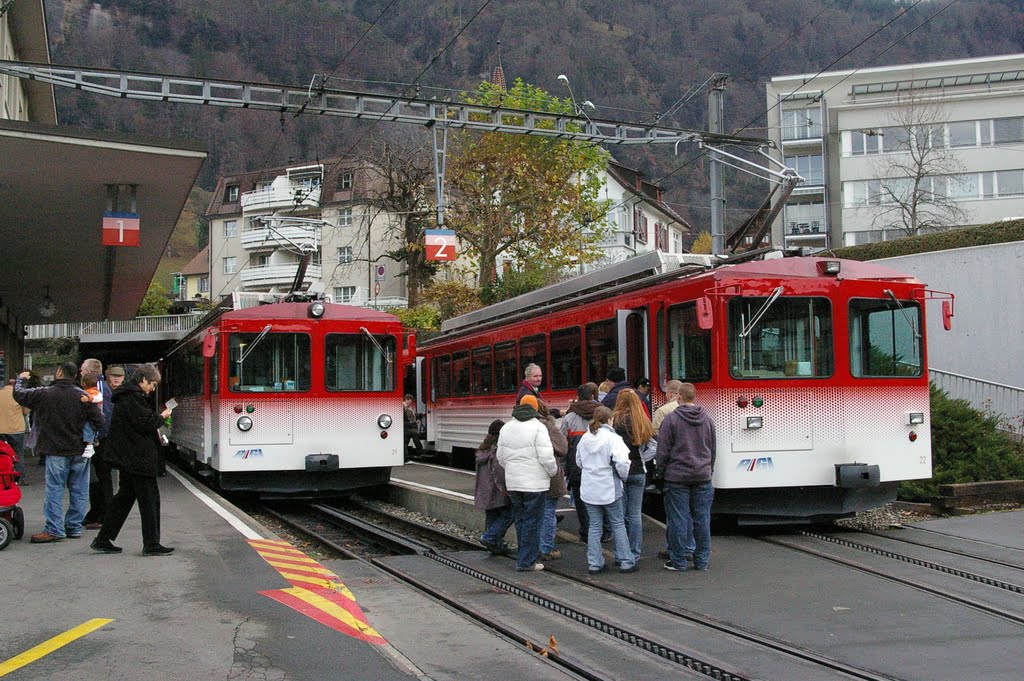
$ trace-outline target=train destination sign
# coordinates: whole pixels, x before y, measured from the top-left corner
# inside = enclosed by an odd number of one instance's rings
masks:
[[[435,229],[433,230],[425,230],[426,260],[431,261],[454,261],[457,255],[455,233],[453,230],[443,230]]]
[[[140,219],[137,213],[109,212],[103,212],[102,235],[102,245],[107,246],[140,246]]]

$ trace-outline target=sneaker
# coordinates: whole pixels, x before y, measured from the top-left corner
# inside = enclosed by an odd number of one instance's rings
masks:
[[[529,567],[524,568],[516,567],[516,571],[526,572],[535,571],[544,571],[544,565],[538,562]]]
[[[81,538],[82,536],[81,532],[76,533],[68,532],[67,531],[66,538],[70,539],[74,539]]]
[[[687,570],[687,566],[681,566],[669,560],[664,563],[664,567],[666,570],[682,572]]]
[[[621,573],[631,573],[639,571],[639,564],[635,562],[632,566],[626,567],[619,567],[618,572]]]
[[[55,536],[44,531],[31,536],[30,543],[48,543],[59,542],[63,540],[63,537]]]
[[[541,554],[541,558],[548,561],[556,560],[561,559],[562,555],[560,551],[555,549],[549,552]]]
[[[109,541],[104,541],[94,540],[90,545],[90,549],[101,553],[114,554],[122,552],[122,548],[116,546]]]
[[[144,549],[143,554],[145,556],[159,556],[168,555],[174,552],[174,548],[159,545],[152,548]]]
[[[603,565],[598,568],[589,568],[588,571],[590,575],[595,575],[603,573],[607,571],[607,565]]]

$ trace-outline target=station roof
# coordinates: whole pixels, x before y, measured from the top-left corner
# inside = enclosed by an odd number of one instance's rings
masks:
[[[203,146],[195,142],[70,128],[23,121],[0,120],[0,282],[0,298],[21,324],[32,324],[133,318],[137,312],[185,202],[206,156]],[[102,216],[108,205],[108,185],[137,185],[136,211],[140,217],[140,247],[106,247],[102,245]],[[57,309],[51,317],[44,317],[39,309],[47,290]]]

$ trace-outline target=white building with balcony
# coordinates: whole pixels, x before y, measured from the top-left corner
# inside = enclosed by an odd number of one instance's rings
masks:
[[[950,198],[959,216],[947,227],[989,223],[1024,215],[1024,63],[1024,54],[988,57],[774,77],[766,86],[769,134],[778,147],[777,157],[802,175],[806,181],[794,191],[773,227],[772,240],[776,246],[822,249],[889,239],[909,235],[894,209],[911,185],[908,168],[914,165],[911,144],[939,161],[929,166],[917,164],[928,171],[923,179],[926,197],[941,197],[920,207],[923,213],[941,213],[940,205]]]
[[[353,160],[327,160],[319,164],[305,164],[221,177],[206,215],[210,225],[210,289],[214,300],[235,291],[285,293],[292,290],[304,251],[311,252],[299,290],[320,289],[336,302],[369,305],[402,306],[407,302],[406,278],[398,276],[399,268],[391,259],[379,259],[380,254],[395,248],[388,230],[392,217],[370,206],[367,199],[371,174],[365,165]]]

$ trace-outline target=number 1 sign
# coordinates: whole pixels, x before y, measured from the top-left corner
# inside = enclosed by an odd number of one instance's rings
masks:
[[[104,212],[102,227],[102,245],[107,246],[140,246],[140,222],[139,215],[134,213]]]
[[[456,258],[456,245],[455,232],[452,230],[425,230],[426,260],[431,261],[454,261]]]

